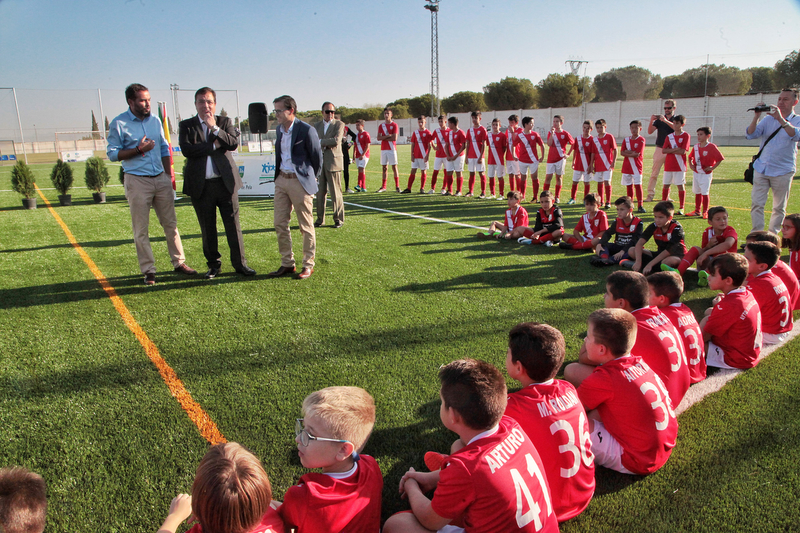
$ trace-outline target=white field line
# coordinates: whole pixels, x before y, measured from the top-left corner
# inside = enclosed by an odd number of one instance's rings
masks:
[[[487,228],[456,222],[440,219],[391,210],[347,202],[343,202],[344,204],[362,208],[382,212],[399,215],[442,223],[454,225],[468,228],[472,228],[482,230],[486,230]]]

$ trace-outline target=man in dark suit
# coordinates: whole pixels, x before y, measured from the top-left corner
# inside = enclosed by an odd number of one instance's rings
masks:
[[[306,280],[313,272],[315,261],[315,230],[312,218],[314,196],[318,190],[316,177],[321,167],[322,156],[319,138],[314,128],[296,118],[297,105],[294,99],[286,94],[273,100],[276,118],[279,124],[276,129],[276,171],[274,205],[274,222],[281,259],[281,268],[267,275],[274,277],[294,273],[296,269],[289,224],[292,210],[296,212],[300,230],[303,235],[303,266],[298,278]]]
[[[198,116],[179,122],[179,144],[185,158],[183,193],[190,196],[201,228],[203,251],[207,261],[208,270],[204,277],[211,280],[220,274],[221,268],[216,222],[216,212],[219,207],[230,251],[231,261],[235,271],[245,276],[253,276],[257,272],[246,265],[242,234],[239,221],[238,191],[243,185],[231,153],[238,147],[239,132],[227,116],[215,116],[216,92],[205,86],[196,92],[194,100]]]
[[[338,228],[342,227],[344,220],[344,211],[341,187],[341,172],[343,168],[343,155],[341,146],[344,133],[344,123],[334,118],[335,112],[335,106],[330,102],[325,102],[322,107],[323,120],[314,126],[319,137],[323,155],[322,170],[319,176],[319,189],[316,199],[316,205],[317,219],[314,225],[318,227],[324,224],[326,204],[326,195],[330,192],[332,202],[334,227]]]

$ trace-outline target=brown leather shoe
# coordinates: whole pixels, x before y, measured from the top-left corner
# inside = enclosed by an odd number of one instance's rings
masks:
[[[298,275],[298,279],[306,279],[311,276],[313,272],[313,268],[304,267]]]
[[[156,281],[155,280],[155,273],[147,273],[145,274],[144,283],[146,285],[154,285]]]
[[[282,276],[296,272],[296,267],[292,266],[292,267],[281,266],[278,270],[268,273],[267,276],[272,277],[278,277]]]
[[[197,271],[196,270],[189,267],[184,263],[174,268],[175,272],[187,275],[196,275]]]

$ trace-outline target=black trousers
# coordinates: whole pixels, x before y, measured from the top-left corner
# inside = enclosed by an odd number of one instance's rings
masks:
[[[234,268],[240,268],[246,265],[243,242],[239,218],[238,192],[231,194],[225,186],[221,178],[206,180],[202,195],[198,198],[192,198],[192,204],[195,210],[201,230],[203,251],[209,267],[219,268],[221,264],[221,256],[218,251],[218,235],[216,223],[217,219],[216,215],[218,208],[222,219],[230,252],[231,263]]]

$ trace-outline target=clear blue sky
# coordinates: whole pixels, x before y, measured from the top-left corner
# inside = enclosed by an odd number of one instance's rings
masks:
[[[430,85],[430,15],[422,0],[342,1],[297,0],[292,2],[238,0],[223,2],[176,0],[0,0],[0,55],[4,60],[0,86],[16,87],[27,141],[35,122],[40,133],[49,128],[89,129],[90,109],[100,119],[97,89],[101,89],[105,114],[111,118],[126,108],[122,90],[133,81],[149,86],[154,100],[170,101],[169,84],[192,90],[202,86],[238,90],[243,116],[249,102],[268,101],[281,94],[292,94],[302,110],[317,108],[325,100],[353,107],[386,103],[395,99],[427,93]],[[565,61],[574,56],[589,61],[586,73],[592,77],[604,71],[634,64],[666,77],[710,61],[739,67],[770,66],[800,45],[800,1],[774,0],[764,3],[741,0],[651,2],[642,0],[549,2],[530,0],[442,0],[439,20],[440,90],[442,98],[461,90],[480,91],[485,84],[510,76],[538,81],[553,72],[566,73]],[[15,128],[13,97],[0,90],[0,138],[10,138]],[[193,112],[191,93],[184,94],[179,107],[184,118]],[[218,105],[235,114],[235,97],[221,94]]]

